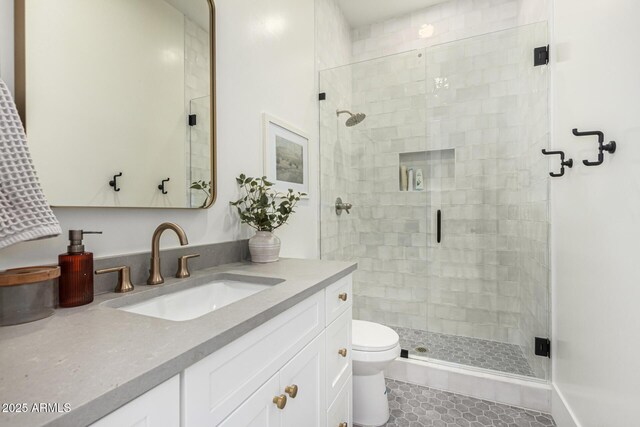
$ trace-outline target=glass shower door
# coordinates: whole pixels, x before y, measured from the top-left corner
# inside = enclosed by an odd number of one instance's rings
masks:
[[[543,23],[508,30],[432,47],[426,50],[427,112],[426,120],[428,151],[436,169],[434,185],[429,186],[433,218],[440,212],[440,242],[430,236],[427,252],[430,264],[426,353],[429,358],[512,374],[546,378],[548,374],[548,359],[534,355],[534,338],[549,336],[548,193],[548,165],[540,150],[548,146],[547,66],[533,67],[533,49],[547,44],[547,26]],[[437,229],[437,219],[433,219],[433,227]]]

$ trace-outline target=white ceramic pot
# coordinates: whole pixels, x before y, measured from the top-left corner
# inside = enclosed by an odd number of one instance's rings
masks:
[[[267,231],[257,231],[253,237],[249,239],[249,248],[252,262],[259,263],[268,263],[278,261],[281,244],[280,239],[271,232]]]

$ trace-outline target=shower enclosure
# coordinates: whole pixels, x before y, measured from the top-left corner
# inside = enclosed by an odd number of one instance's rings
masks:
[[[321,220],[321,254],[324,259],[357,260],[359,267],[354,277],[354,318],[386,324],[399,332],[402,348],[409,351],[409,357],[543,379],[549,376],[549,358],[535,355],[535,338],[549,338],[548,161],[540,152],[548,146],[548,66],[533,66],[534,48],[547,45],[547,23],[539,23],[322,71],[320,75],[320,88],[327,96],[320,104]],[[353,205],[349,213],[336,214],[336,198]],[[423,178],[422,186],[415,183],[419,173]],[[336,114],[347,109],[353,116]]]

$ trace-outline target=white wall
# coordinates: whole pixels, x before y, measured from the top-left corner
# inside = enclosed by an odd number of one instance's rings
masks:
[[[638,424],[637,412],[640,401],[640,343],[639,339],[640,305],[640,167],[640,59],[638,52],[640,4],[637,0],[620,0],[613,2],[597,0],[555,0],[553,50],[557,60],[552,65],[554,79],[554,147],[566,151],[578,164],[563,177],[552,181],[552,256],[554,292],[553,298],[554,326],[552,354],[554,383],[583,427],[625,427]],[[595,138],[575,138],[570,132],[575,127],[584,130],[603,130],[608,141],[614,139],[620,146],[614,155],[606,155],[604,165],[597,167],[584,167],[582,159],[594,160],[597,154]]]
[[[218,171],[218,200],[210,210],[202,211],[119,209],[55,209],[64,229],[77,228],[103,230],[105,235],[86,238],[87,249],[100,256],[150,250],[151,233],[160,222],[173,220],[184,227],[193,245],[233,240],[250,235],[248,230],[241,231],[234,213],[229,209],[228,202],[238,195],[234,177],[243,172],[258,175],[262,173],[262,150],[261,113],[265,111],[293,124],[310,135],[311,194],[309,199],[302,202],[289,225],[278,231],[283,243],[282,256],[317,257],[317,96],[314,80],[314,0],[274,0],[259,2],[248,0],[217,0],[217,33]],[[54,262],[57,254],[66,251],[66,240],[64,235],[56,239],[20,244],[0,252],[0,268]],[[164,247],[177,246],[177,240],[172,236],[163,243]]]
[[[13,90],[14,80],[14,60],[13,56],[14,54],[12,37],[14,25],[13,10],[13,0],[0,0],[0,76],[7,84],[10,90]]]

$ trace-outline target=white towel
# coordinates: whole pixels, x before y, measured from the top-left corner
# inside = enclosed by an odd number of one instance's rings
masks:
[[[61,232],[60,224],[50,208],[39,184],[27,145],[25,133],[14,102],[10,93],[4,81],[0,78],[0,249],[20,242],[58,236]]]

